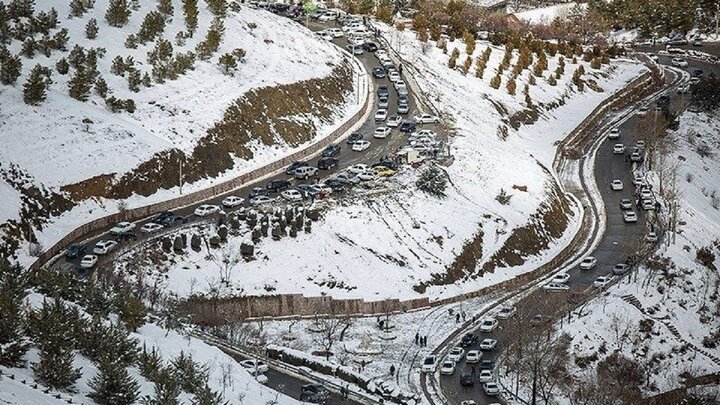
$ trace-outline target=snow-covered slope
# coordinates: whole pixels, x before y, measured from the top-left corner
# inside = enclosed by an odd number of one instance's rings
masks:
[[[533,24],[550,24],[557,18],[566,16],[578,6],[582,11],[587,7],[586,3],[568,2],[540,8],[513,13],[519,20]]]

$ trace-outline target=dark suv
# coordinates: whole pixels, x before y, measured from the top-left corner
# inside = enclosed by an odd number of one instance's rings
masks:
[[[324,149],[322,153],[322,157],[331,157],[335,156],[339,154],[341,150],[340,146],[336,144],[330,144]]]
[[[291,184],[288,180],[280,179],[275,179],[267,183],[266,188],[268,191],[273,192],[277,192],[285,190],[291,186]]]
[[[72,244],[67,249],[65,254],[66,258],[70,259],[77,258],[85,254],[86,248],[84,244]]]
[[[323,385],[319,384],[308,384],[302,386],[302,392],[300,398],[301,401],[307,401],[313,403],[322,404],[326,403],[329,396],[329,392]]]
[[[320,169],[327,170],[337,166],[339,162],[338,159],[337,159],[330,157],[323,157],[325,158],[321,158],[318,162],[318,168]]]
[[[470,333],[466,333],[461,340],[461,346],[470,346],[474,344],[478,341],[478,337],[477,334]]]
[[[285,174],[290,175],[294,175],[296,169],[300,168],[301,167],[309,166],[307,162],[301,161],[296,161],[286,168],[285,173]]]
[[[363,134],[359,133],[353,133],[347,138],[346,142],[349,144],[352,144],[363,139]]]

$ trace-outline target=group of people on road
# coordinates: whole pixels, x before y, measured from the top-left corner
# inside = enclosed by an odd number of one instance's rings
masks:
[[[418,345],[422,347],[427,347],[427,336],[420,336],[419,332],[416,332],[415,339],[415,344]]]

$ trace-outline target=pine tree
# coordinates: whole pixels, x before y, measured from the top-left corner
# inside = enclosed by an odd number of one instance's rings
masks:
[[[486,63],[484,59],[480,56],[478,56],[476,60],[476,67],[475,76],[478,78],[482,79],[484,75],[484,71],[486,66]]]
[[[29,75],[27,80],[24,85],[23,96],[24,102],[29,105],[37,105],[46,99],[47,89],[52,82],[50,78],[50,70],[38,64],[32,70]]]
[[[514,78],[512,78],[507,82],[506,87],[506,89],[509,95],[515,95],[516,91],[516,83]]]
[[[33,17],[35,4],[34,0],[13,0],[8,3],[7,10],[9,16],[13,19],[19,19],[24,17],[29,19]]]
[[[165,19],[162,13],[158,11],[150,11],[145,17],[137,34],[138,41],[143,44],[154,39],[161,34],[162,34],[165,28]]]
[[[194,34],[197,29],[198,21],[198,11],[197,0],[183,0],[183,8],[187,30],[190,38],[192,38]]]
[[[142,79],[141,75],[139,71],[135,69],[131,69],[133,70],[129,70],[128,79],[128,87],[131,91],[136,93],[139,92]]]
[[[556,86],[557,85],[557,81],[554,75],[549,75],[547,79],[548,84],[552,86]]]
[[[232,75],[232,71],[237,67],[237,62],[234,56],[229,53],[227,53],[220,56],[218,62],[222,68],[224,74]]]
[[[208,7],[213,14],[217,17],[225,17],[227,10],[227,0],[206,0]]]
[[[464,74],[462,75],[467,75],[472,65],[472,59],[470,55],[467,55],[465,60],[462,66],[461,71]]]
[[[193,360],[191,356],[182,351],[181,353],[171,361],[171,365],[174,369],[174,373],[183,390],[190,393],[195,393],[202,389],[207,383],[209,376],[208,367],[200,364]]]
[[[100,97],[104,98],[107,96],[108,92],[108,86],[106,82],[102,77],[98,77],[95,82],[95,84],[94,88],[97,93]],[[103,309],[96,307],[95,311],[104,311]],[[95,304],[90,305],[94,307]],[[104,305],[104,302],[103,304],[100,305]]]
[[[142,309],[136,306],[133,310],[135,311],[134,318],[130,321],[136,322],[137,326],[141,326],[144,322],[144,318],[146,310],[143,306]],[[127,99],[123,101],[123,107],[126,111],[130,113],[134,113],[136,109],[136,105],[133,99]],[[141,310],[143,311],[144,311],[142,317],[140,317]],[[125,323],[128,325],[128,322]]]
[[[496,74],[491,80],[490,84],[492,88],[497,89],[500,87],[501,83],[501,78],[500,74]]]
[[[36,44],[35,40],[31,36],[26,38],[22,45],[21,54],[26,57],[29,58],[33,58],[34,54],[35,54]]]
[[[116,56],[113,60],[111,67],[111,73],[118,76],[124,76],[126,69],[125,63],[122,57],[120,56]]]
[[[88,22],[85,27],[85,32],[87,40],[88,39],[95,39],[97,36],[99,29],[97,23],[97,19],[93,18],[88,21]]]
[[[97,365],[99,372],[89,383],[89,387],[93,390],[87,395],[99,405],[132,405],[138,398],[140,385],[128,372],[125,365],[111,358],[110,356],[103,355]]]
[[[216,18],[211,25],[204,40],[196,46],[197,56],[202,60],[207,60],[218,50],[224,33],[224,25],[222,21]]]
[[[141,375],[150,381],[155,381],[161,369],[163,369],[163,359],[154,347],[149,352],[144,344],[142,350],[139,354],[137,363]]]
[[[219,393],[211,390],[209,386],[205,385],[204,387],[196,392],[193,400],[192,401],[192,405],[221,405],[227,402],[223,401],[223,396]]]
[[[120,320],[124,323],[127,329],[134,332],[145,323],[145,318],[147,314],[147,310],[139,299],[129,291],[125,290],[117,294],[114,301],[115,308],[119,315]],[[134,111],[134,101],[132,104],[133,107],[131,111],[127,109],[128,105],[126,103],[126,109],[129,113]]]
[[[168,18],[172,17],[174,12],[174,8],[172,2],[172,0],[159,0],[159,2],[157,8],[158,11]]]
[[[16,55],[15,56],[8,54],[8,55],[0,59],[0,82],[5,85],[11,85],[15,83],[19,77],[21,73],[22,69],[22,63],[20,57]]]
[[[179,404],[178,397],[181,392],[181,388],[175,377],[171,371],[167,369],[161,369],[157,374],[156,378],[154,381],[154,397],[146,397],[142,400],[145,405],[175,405]]]
[[[416,183],[416,185],[420,190],[437,197],[444,197],[447,184],[447,179],[446,174],[435,165],[432,165],[422,172]]]
[[[143,76],[141,82],[144,87],[151,87],[152,83],[151,76],[146,71]]]
[[[57,32],[53,36],[53,42],[56,50],[66,51],[66,47],[69,40],[68,30],[65,28],[63,28]]]
[[[86,2],[85,0],[71,0],[69,6],[70,4],[70,15],[74,17],[82,17],[85,12],[87,11]]]
[[[137,38],[135,34],[129,34],[124,43],[124,46],[129,49],[137,49],[138,46],[137,41],[138,43]]]
[[[469,32],[465,32],[463,35],[463,41],[465,42],[466,46],[466,53],[471,56],[474,52],[476,45],[475,38],[473,34]]]
[[[73,68],[78,69],[82,67],[85,63],[87,56],[85,52],[84,48],[79,45],[75,45],[68,55],[68,62]]]
[[[0,365],[8,367],[20,367],[24,365],[23,356],[30,347],[23,336],[26,328],[25,310],[22,305],[27,295],[27,273],[18,265],[11,265],[6,259],[0,259],[0,315],[0,360]]]
[[[69,69],[69,65],[66,59],[64,58],[60,58],[56,64],[56,70],[57,70],[59,74],[64,75],[68,73]]]
[[[128,21],[129,17],[131,13],[129,5],[127,0],[110,0],[108,8],[105,15],[105,18],[109,25],[116,27],[123,27]]]

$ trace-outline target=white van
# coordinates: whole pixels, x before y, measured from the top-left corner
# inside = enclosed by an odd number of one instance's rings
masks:
[[[338,13],[334,11],[327,11],[321,15],[318,19],[320,21],[334,21],[338,18]]]

